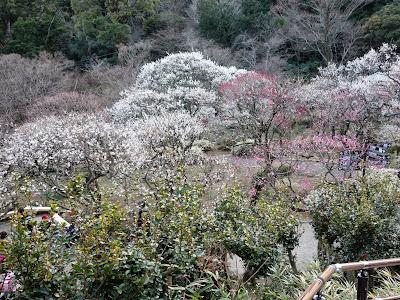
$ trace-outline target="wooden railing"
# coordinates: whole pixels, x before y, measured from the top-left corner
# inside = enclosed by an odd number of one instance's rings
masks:
[[[317,295],[320,291],[325,282],[336,272],[358,270],[362,270],[358,277],[357,300],[366,300],[368,293],[368,281],[369,269],[372,269],[382,267],[386,267],[400,265],[400,258],[391,258],[393,259],[388,259],[365,261],[347,263],[339,264],[335,264],[328,266],[322,274],[316,278],[310,286],[309,286],[298,300],[324,299]],[[400,299],[400,295],[386,298],[378,298],[374,300],[380,299],[385,300]],[[316,296],[316,298],[312,297]]]

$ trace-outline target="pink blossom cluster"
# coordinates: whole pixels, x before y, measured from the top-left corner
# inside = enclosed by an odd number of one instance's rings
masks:
[[[313,186],[307,177],[320,175],[327,180],[330,178],[336,181],[340,181],[342,174],[336,172],[340,162],[340,152],[345,151],[354,151],[361,148],[356,139],[340,135],[333,136],[325,135],[317,135],[313,136],[299,137],[290,140],[286,139],[270,141],[261,145],[253,150],[250,155],[251,161],[264,170],[270,170],[262,177],[257,179],[255,186],[269,186],[274,188],[278,185],[286,185],[292,188],[292,182],[293,175],[303,176],[298,188],[296,192],[292,189],[294,193],[302,193],[310,190]],[[254,186],[249,194],[253,195],[258,191]]]

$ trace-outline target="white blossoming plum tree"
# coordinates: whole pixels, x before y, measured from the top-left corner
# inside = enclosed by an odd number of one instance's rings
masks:
[[[115,120],[121,122],[125,122],[129,120],[135,120],[143,118],[147,116],[161,115],[165,112],[172,112],[182,110],[186,110],[191,115],[196,115],[200,116],[208,115],[208,112],[217,101],[217,97],[216,93],[198,87],[194,88],[181,87],[174,89],[170,89],[165,92],[160,92],[148,89],[133,89],[124,91],[122,94],[124,98],[114,104],[114,106],[108,110],[109,115]]]
[[[400,130],[399,126],[400,122],[400,118],[398,117],[393,119],[390,123],[386,123],[381,126],[376,134],[377,140],[383,142],[396,143],[396,144],[400,143]]]
[[[135,87],[140,88],[151,89],[159,91],[165,91],[171,88],[184,87],[200,87],[209,90],[217,90],[221,84],[245,73],[245,70],[240,70],[234,67],[226,67],[220,66],[209,60],[204,58],[202,54],[197,52],[181,53],[173,54],[154,62],[144,65],[137,77]]]
[[[51,116],[40,119],[17,128],[14,133],[6,136],[0,157],[1,167],[2,191],[6,194],[10,190],[6,183],[12,181],[13,174],[17,173],[24,177],[32,178],[43,185],[49,197],[60,196],[66,196],[63,186],[70,178],[80,174],[84,178],[83,183],[90,198],[94,200],[96,194],[98,180],[102,177],[107,177],[112,180],[123,178],[127,179],[136,174],[139,169],[144,170],[143,174],[145,179],[153,181],[159,178],[164,178],[168,172],[172,174],[188,165],[198,164],[203,161],[202,156],[190,150],[194,141],[201,133],[204,127],[197,118],[184,111],[169,112],[159,116],[149,116],[140,120],[123,123],[107,121],[103,115],[85,114],[72,114],[61,116]]]
[[[1,175],[3,183],[8,181],[14,172],[30,177],[44,184],[48,190],[53,190],[62,195],[61,186],[67,178],[76,174],[81,171],[85,177],[86,190],[90,191],[97,179],[103,176],[111,177],[126,174],[130,169],[140,167],[146,159],[146,151],[135,138],[132,130],[127,129],[125,125],[120,125],[107,122],[102,115],[84,114],[70,114],[72,115],[46,117],[31,123],[27,123],[16,129],[13,134],[6,136],[0,156],[1,166]]]
[[[154,154],[167,152],[168,150],[172,150],[180,152],[189,150],[191,147],[194,141],[202,132],[204,128],[198,120],[197,118],[190,116],[187,112],[181,111],[166,113],[159,116],[149,116],[132,124],[132,128],[135,133],[136,138],[143,144],[143,146]]]
[[[182,111],[168,112],[158,116],[149,116],[135,122],[131,125],[130,129],[134,132],[135,138],[147,152],[144,177],[148,183],[156,180],[162,178],[173,181],[174,174],[178,171],[185,175],[186,168],[195,165],[199,165],[206,161],[206,157],[192,150],[193,143],[203,131],[204,127],[197,117],[191,116],[188,112]]]
[[[210,60],[206,59],[199,53],[179,53],[170,55],[155,62],[149,63],[143,66],[137,77],[135,85],[121,93],[123,98],[112,107],[109,112],[112,117],[117,120],[126,120],[132,118],[141,118],[146,115],[158,115],[165,111],[186,110],[192,115],[197,115],[204,119],[218,111],[218,96],[217,92],[221,84],[230,80],[244,73],[246,70],[240,70],[233,67],[227,68],[216,64]]]

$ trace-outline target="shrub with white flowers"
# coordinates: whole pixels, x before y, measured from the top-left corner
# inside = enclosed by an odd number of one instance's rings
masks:
[[[159,116],[149,116],[132,124],[132,129],[135,134],[135,137],[141,142],[144,147],[153,153],[161,153],[169,150],[180,151],[187,151],[192,145],[194,141],[202,132],[204,128],[197,118],[190,116],[188,113],[181,111],[162,114]]]
[[[191,115],[206,116],[216,112],[214,107],[217,100],[217,94],[212,91],[208,91],[202,88],[197,87],[193,88],[184,87],[180,87],[175,89],[169,89],[165,92],[160,92],[149,89],[134,89],[127,90],[120,94],[124,97],[124,98],[117,102],[108,112],[112,119],[121,122],[143,118],[147,116],[160,115],[165,112],[171,112],[181,110],[186,110]]]
[[[399,117],[392,119],[392,122],[384,124],[378,129],[378,131],[376,135],[378,140],[384,142],[396,143],[400,143],[400,136]]]
[[[130,125],[136,139],[147,152],[146,169],[146,177],[152,181],[157,178],[168,178],[173,180],[174,172],[178,170],[183,171],[188,167],[204,163],[207,159],[203,155],[192,150],[193,143],[203,131],[204,127],[197,117],[193,117],[188,113],[184,111],[177,111],[175,112],[165,113],[159,116],[149,116],[137,121]]]

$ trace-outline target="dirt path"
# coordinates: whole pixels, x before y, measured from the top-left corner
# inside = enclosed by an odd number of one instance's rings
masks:
[[[310,223],[310,219],[302,222],[301,227],[303,231],[299,241],[299,246],[294,249],[294,253],[296,257],[296,261],[298,269],[301,270],[303,269],[311,262],[317,257],[317,241],[314,236],[314,231]]]

